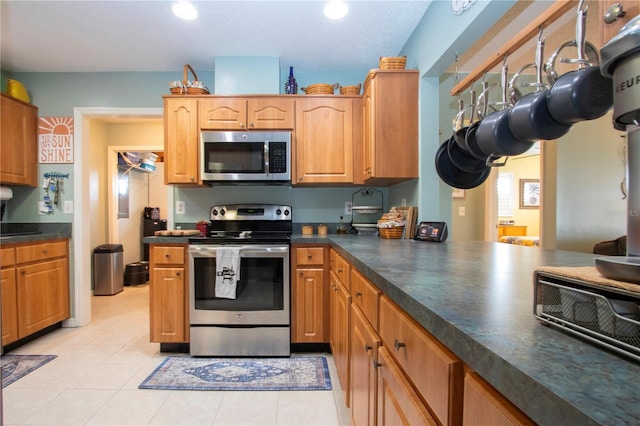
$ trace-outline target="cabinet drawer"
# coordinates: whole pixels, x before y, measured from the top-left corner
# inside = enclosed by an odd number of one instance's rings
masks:
[[[324,247],[300,247],[296,249],[296,265],[322,265],[324,262]]]
[[[379,331],[384,344],[389,350],[410,379],[420,394],[432,411],[444,425],[459,425],[462,417],[462,402],[460,397],[463,387],[463,364],[457,357],[399,308],[389,298],[382,296],[380,303],[380,326]]]
[[[56,241],[54,242],[46,242],[24,246],[16,247],[16,260],[18,264],[55,258],[60,257],[67,256],[67,241]]]
[[[180,246],[158,246],[153,248],[153,259],[155,264],[185,264],[185,251],[184,247]]]
[[[336,274],[338,278],[346,288],[350,290],[350,264],[340,255],[333,249],[331,249],[330,254],[330,266],[332,271]]]
[[[352,269],[351,274],[352,294],[353,300],[373,327],[378,331],[378,321],[379,303],[381,292],[358,271],[356,269]]]
[[[15,264],[16,257],[15,256],[15,248],[11,247],[9,248],[4,248],[0,249],[0,267],[11,266]]]
[[[485,381],[476,372],[469,372],[465,375],[464,384],[464,405],[463,425],[467,426],[478,425],[492,425],[501,426],[524,425],[534,425],[535,423]]]

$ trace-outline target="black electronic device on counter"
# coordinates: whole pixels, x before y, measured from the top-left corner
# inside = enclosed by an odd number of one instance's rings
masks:
[[[416,234],[414,238],[416,240],[434,242],[442,242],[447,239],[448,233],[447,226],[445,222],[420,222],[417,228]]]

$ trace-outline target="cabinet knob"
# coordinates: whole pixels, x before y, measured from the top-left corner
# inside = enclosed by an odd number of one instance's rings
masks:
[[[342,272],[343,274],[343,270],[342,269],[338,269],[337,272],[341,274]]]
[[[370,351],[372,348],[372,347],[365,343],[364,347],[365,351],[366,352]]]
[[[303,180],[303,177],[299,177],[298,180],[300,182],[304,181]]]
[[[47,249],[43,249],[42,253],[45,255],[49,254],[48,253],[48,250]]]
[[[245,126],[246,125],[242,122],[239,123],[241,128],[244,128]]]
[[[357,297],[361,297],[362,295],[362,293],[360,292],[356,292],[355,295]]]
[[[308,254],[307,257],[308,259],[312,259],[314,257],[310,254]]]
[[[176,272],[176,276],[180,277],[181,275],[181,273],[180,272]]]
[[[190,176],[190,181],[192,182],[196,181],[195,180],[194,176]]]
[[[249,127],[255,127],[254,123],[252,122],[250,122],[249,125]]]
[[[406,347],[406,344],[404,342],[400,342],[398,339],[394,339],[394,346],[397,352],[401,348]]]
[[[377,362],[374,360],[375,361],[372,361],[374,369],[375,368],[382,367],[382,364]]]
[[[165,253],[165,258],[170,258],[170,254],[169,253]]]

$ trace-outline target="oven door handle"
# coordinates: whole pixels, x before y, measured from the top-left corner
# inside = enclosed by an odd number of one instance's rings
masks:
[[[216,257],[216,250],[219,248],[240,248],[240,257],[277,257],[285,255],[289,253],[289,246],[285,245],[189,245],[189,252],[192,257]]]

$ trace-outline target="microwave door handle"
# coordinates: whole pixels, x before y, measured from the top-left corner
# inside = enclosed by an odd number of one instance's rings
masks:
[[[269,142],[267,141],[265,141],[264,146],[264,160],[265,170],[267,177],[270,173],[269,156]]]

